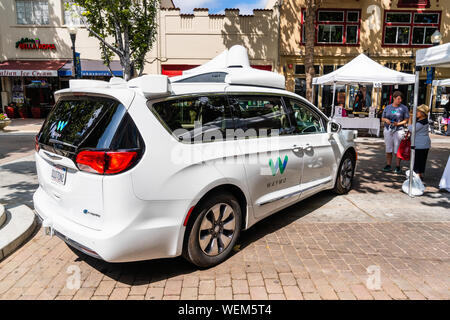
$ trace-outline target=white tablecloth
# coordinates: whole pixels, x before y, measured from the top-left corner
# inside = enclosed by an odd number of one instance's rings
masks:
[[[443,173],[442,177],[440,181],[439,187],[440,189],[444,189],[450,192],[450,155]]]
[[[354,117],[356,118],[342,117],[336,117],[332,119],[336,122],[340,124],[341,124],[344,129],[359,129],[357,128],[365,129],[369,129],[370,134],[376,134],[378,138],[380,131],[380,119],[376,118],[367,118],[369,117],[364,118]]]

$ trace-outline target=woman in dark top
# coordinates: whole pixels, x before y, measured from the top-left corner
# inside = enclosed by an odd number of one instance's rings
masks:
[[[426,163],[428,152],[431,146],[431,141],[429,135],[429,124],[428,119],[429,107],[423,104],[417,108],[416,130],[415,133],[415,153],[414,172],[418,174],[422,180],[425,171]],[[408,129],[412,132],[412,118],[410,116]]]

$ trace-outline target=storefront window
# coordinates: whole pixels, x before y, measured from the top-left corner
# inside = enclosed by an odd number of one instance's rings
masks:
[[[318,21],[321,22],[343,22],[344,20],[344,11],[324,11],[322,10],[318,12]]]
[[[431,45],[431,36],[435,31],[439,29],[440,19],[440,12],[412,12],[407,11],[399,12],[387,11],[385,15],[383,45],[398,45],[402,46],[411,45],[418,45],[422,46],[427,45]]]
[[[305,74],[306,72],[305,65],[295,65],[295,69],[294,69],[295,74]],[[315,74],[318,75],[320,74],[320,66],[318,65],[314,65]]]
[[[295,65],[295,74],[305,74],[305,66],[303,65]]]
[[[393,44],[408,45],[409,43],[409,36],[410,28],[408,27],[386,27],[385,36],[385,44]]]
[[[49,25],[49,14],[48,1],[40,1],[20,0],[16,0],[17,24],[30,25]]]
[[[306,79],[304,78],[295,78],[295,93],[301,96],[306,98]],[[318,93],[318,86],[313,86],[314,90],[314,99],[313,104],[316,105],[317,105]]]
[[[329,73],[333,72],[334,68],[334,66],[332,65],[324,65],[323,68],[323,73],[324,75]]]
[[[317,42],[320,43],[343,43],[343,26],[331,25],[319,25],[318,34],[318,38]]]
[[[25,78],[25,83],[24,88],[26,104],[30,106],[37,107],[51,107],[54,103],[54,91],[58,89],[58,85],[57,78]]]
[[[317,11],[316,20],[316,44],[326,44],[355,45],[359,43],[360,17],[360,11],[354,10],[328,10],[322,9]],[[302,28],[302,36],[301,43],[305,44],[305,33],[304,20],[305,10],[302,10],[301,22]]]
[[[430,6],[430,0],[398,0],[398,8],[429,8]]]

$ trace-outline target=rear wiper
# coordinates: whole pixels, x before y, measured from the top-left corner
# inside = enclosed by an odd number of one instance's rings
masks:
[[[71,144],[67,143],[54,139],[49,139],[50,144],[51,143],[55,143],[60,144],[74,148],[75,148],[77,147]]]

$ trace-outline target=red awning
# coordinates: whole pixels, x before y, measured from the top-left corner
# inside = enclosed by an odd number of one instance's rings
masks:
[[[183,64],[177,65],[170,65],[166,64],[161,66],[162,70],[162,75],[166,75],[169,77],[182,75],[183,71],[198,67],[198,65],[181,65]],[[272,66],[270,65],[251,65],[252,68],[269,71],[272,71]]]
[[[27,77],[58,77],[58,71],[68,60],[9,60],[4,62],[0,63],[0,76]]]

